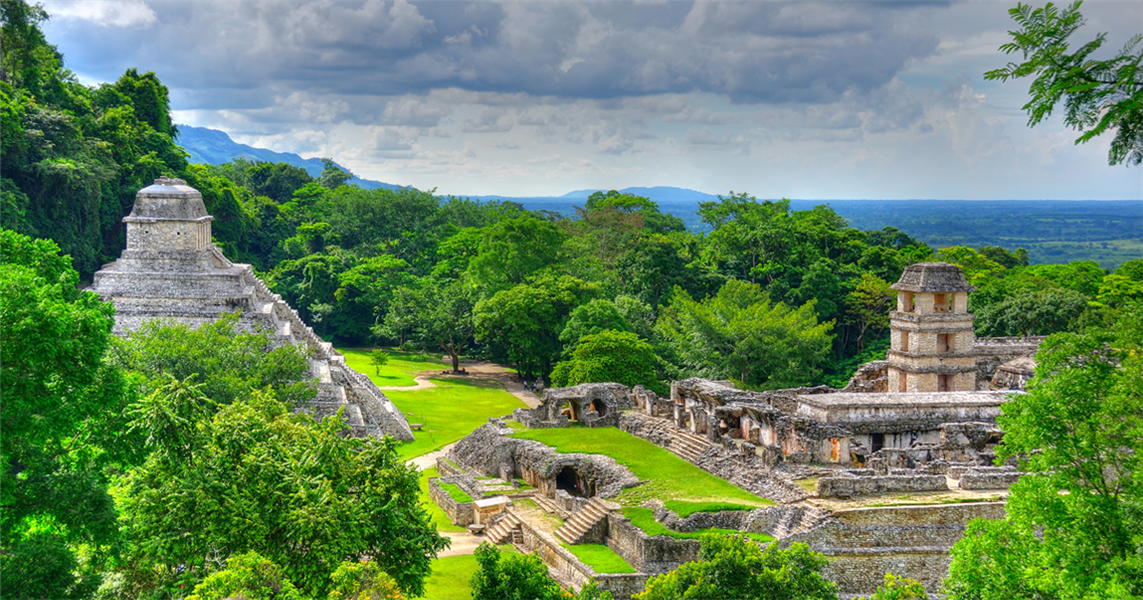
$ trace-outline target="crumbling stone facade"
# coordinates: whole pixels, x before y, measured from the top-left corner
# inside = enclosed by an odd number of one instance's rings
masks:
[[[390,435],[400,440],[414,439],[405,417],[368,378],[347,367],[343,356],[311,330],[278,294],[273,294],[248,265],[231,263],[211,241],[211,216],[207,213],[200,193],[181,180],[162,178],[138,193],[132,213],[123,219],[127,226],[127,246],[118,260],[95,272],[91,289],[116,307],[114,333],[126,336],[148,320],[161,319],[194,326],[212,322],[225,314],[240,312],[239,325],[247,330],[269,330],[275,345],[300,345],[308,348],[310,373],[319,383],[319,394],[308,410],[320,418],[343,411],[343,417],[355,435]]]
[[[618,425],[620,411],[632,408],[627,386],[615,383],[586,383],[564,388],[549,388],[544,391],[541,405],[534,409],[518,409],[513,413],[513,418],[530,428],[566,427],[573,423],[581,423],[589,427],[614,427]]]

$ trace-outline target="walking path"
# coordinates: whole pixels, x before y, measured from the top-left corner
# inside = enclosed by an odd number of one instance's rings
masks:
[[[429,378],[459,378],[498,382],[502,384],[507,391],[522,401],[530,408],[535,408],[540,405],[541,399],[539,395],[524,388],[523,384],[515,373],[510,372],[502,366],[485,361],[461,361],[461,365],[467,371],[467,375],[460,375],[454,374],[449,371],[430,371],[420,373],[414,377],[415,386],[388,386],[380,387],[381,390],[391,390],[412,391],[437,387]]]

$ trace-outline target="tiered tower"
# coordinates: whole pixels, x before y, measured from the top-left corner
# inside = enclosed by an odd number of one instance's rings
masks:
[[[914,264],[907,267],[898,282],[891,287],[899,292],[897,310],[890,312],[891,346],[888,355],[888,392],[944,392],[976,390],[976,368],[973,348],[974,344],[973,315],[967,312],[968,293],[976,289],[966,282],[960,267],[948,263],[935,262]]]
[[[344,419],[357,435],[391,435],[403,441],[414,437],[404,416],[368,378],[347,367],[343,356],[315,334],[280,296],[272,293],[247,264],[232,264],[211,241],[211,220],[199,192],[181,180],[161,178],[139,192],[131,214],[123,219],[127,227],[127,246],[119,259],[95,273],[91,289],[116,306],[115,332],[123,336],[139,328],[146,321],[159,318],[195,326],[211,322],[228,313],[241,312],[239,326],[247,330],[264,329],[271,331],[274,345],[304,345],[308,348],[310,372],[319,382],[319,392],[309,411],[321,418],[344,408]]]

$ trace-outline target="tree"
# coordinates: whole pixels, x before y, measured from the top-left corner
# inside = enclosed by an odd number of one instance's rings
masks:
[[[583,336],[596,334],[609,330],[620,332],[631,332],[631,327],[620,314],[615,302],[607,299],[597,298],[575,308],[570,314],[566,324],[559,337],[562,342],[568,345],[566,350],[571,351]]]
[[[563,329],[570,313],[596,293],[599,286],[566,275],[556,276],[545,275],[534,280],[497,293],[490,298],[477,303],[473,312],[477,338],[484,343],[493,359],[506,360],[515,363],[521,375],[528,379],[538,376],[547,377],[563,352],[558,335]]]
[[[182,324],[161,320],[147,321],[128,338],[116,341],[112,354],[114,361],[127,372],[140,374],[144,379],[143,394],[149,393],[173,379],[181,381],[195,378],[202,384],[203,394],[214,403],[225,405],[247,395],[253,390],[262,389],[278,400],[293,406],[300,406],[317,396],[317,381],[308,376],[307,350],[302,346],[288,345],[272,348],[270,331],[242,332],[238,330],[239,315],[234,313],[195,328]]]
[[[823,556],[810,550],[805,544],[795,543],[788,549],[780,550],[777,544],[769,544],[764,550],[743,536],[728,536],[717,534],[706,534],[701,538],[702,544],[698,561],[686,563],[670,572],[652,577],[647,583],[645,591],[633,597],[637,600],[674,600],[678,599],[733,600],[834,600],[838,598],[836,584],[822,578],[820,571],[829,561]]]
[[[113,308],[93,293],[78,291],[79,277],[68,256],[59,256],[59,246],[48,240],[34,240],[7,230],[0,230],[0,340],[0,387],[3,391],[0,425],[0,588],[21,598],[70,598],[87,596],[99,585],[109,552],[119,535],[114,503],[107,491],[108,481],[101,468],[110,456],[95,443],[104,433],[108,415],[119,413],[132,396],[119,370],[104,360],[111,338]]]
[[[815,314],[813,301],[795,309],[780,302],[773,304],[759,285],[730,279],[714,297],[695,302],[685,291],[676,289],[670,305],[662,310],[656,326],[656,334],[663,342],[676,364],[684,373],[716,379],[735,378],[746,386],[773,389],[811,384],[820,373],[819,367],[830,347],[832,322],[819,323]]]
[[[332,587],[327,600],[403,600],[404,596],[394,580],[371,560],[362,562],[343,562],[331,576]]]
[[[599,333],[586,335],[580,338],[569,360],[558,363],[552,373],[552,385],[558,387],[571,386],[583,383],[595,383],[614,382],[632,387],[639,385],[665,395],[668,391],[656,378],[656,364],[658,360],[650,344],[633,333],[610,330],[605,330]]]
[[[479,246],[478,254],[469,261],[468,273],[478,288],[482,297],[487,298],[498,292],[523,283],[530,277],[542,269],[556,263],[559,258],[559,250],[566,236],[553,223],[528,216],[504,219],[486,230]]]
[[[449,543],[439,535],[418,499],[418,473],[398,456],[394,439],[345,437],[341,416],[315,421],[306,414],[295,414],[284,404],[259,391],[225,406],[211,417],[201,386],[172,380],[132,408],[132,427],[152,433],[146,444],[150,454],[143,465],[127,474],[119,491],[123,526],[133,542],[125,555],[123,569],[132,587],[142,589],[197,583],[229,556],[253,550],[281,567],[283,574],[303,593],[311,597],[325,596],[333,585],[331,574],[339,563],[370,558],[410,596],[422,595],[432,558]]]
[[[389,361],[390,355],[382,349],[374,349],[370,354],[370,362],[375,368],[375,374],[380,376],[380,369],[386,365]]]
[[[854,289],[846,295],[845,300],[848,314],[852,323],[858,328],[857,347],[859,352],[863,349],[865,337],[870,330],[876,332],[888,328],[888,319],[889,307],[893,306],[896,295],[889,283],[870,273],[864,273]]]
[[[418,286],[396,290],[390,310],[386,315],[384,324],[374,328],[375,335],[411,342],[416,347],[422,350],[441,350],[450,356],[453,372],[459,372],[459,358],[471,344],[475,330],[471,293],[461,281],[430,277],[421,279]]]
[[[921,583],[915,580],[895,576],[891,573],[886,573],[882,585],[878,586],[877,591],[866,600],[927,600],[929,596]]]
[[[1029,91],[1031,98],[1023,108],[1029,115],[1029,126],[1034,126],[1049,116],[1059,103],[1064,103],[1064,124],[1082,133],[1075,143],[1084,143],[1107,132],[1115,131],[1109,152],[1109,164],[1139,165],[1143,160],[1143,52],[1134,50],[1143,39],[1143,34],[1133,36],[1113,58],[1096,61],[1090,57],[1101,48],[1106,39],[1106,33],[1102,33],[1070,54],[1068,38],[1086,22],[1079,11],[1082,2],[1077,1],[1061,12],[1052,2],[1038,9],[1021,3],[1009,12],[1021,29],[1009,32],[1013,39],[999,48],[1006,54],[1020,53],[1024,61],[986,72],[985,79],[1002,81],[1031,76],[1035,77]]]
[[[472,577],[470,583],[474,600],[613,600],[610,592],[600,591],[594,582],[585,584],[578,595],[564,590],[549,574],[547,567],[537,554],[504,556],[497,547],[483,542],[475,551],[475,556],[480,568]]]
[[[1086,298],[1081,294],[1072,290],[1055,288],[1039,291],[1023,289],[979,311],[976,316],[976,329],[983,336],[1018,336],[1045,335],[1073,329],[1076,321],[1089,305]]]
[[[256,552],[251,552],[234,555],[227,559],[226,568],[208,575],[202,582],[195,586],[192,594],[185,600],[225,600],[233,598],[242,598],[246,600],[306,600],[284,574],[279,566],[261,556]]]
[[[953,550],[953,560],[945,589],[951,599],[989,600],[1003,598],[1128,598],[1143,595],[1143,478],[1143,453],[1139,442],[1143,437],[1143,305],[1135,304],[1122,311],[1114,325],[1049,336],[1037,354],[1036,374],[1025,394],[1014,395],[1003,407],[998,423],[1006,433],[997,460],[1017,458],[1025,474],[1011,489],[1005,519],[993,522],[973,521]]]

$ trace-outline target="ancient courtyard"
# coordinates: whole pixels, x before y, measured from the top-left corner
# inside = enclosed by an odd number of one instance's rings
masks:
[[[540,556],[560,583],[576,589],[592,580],[620,599],[642,590],[647,578],[698,558],[698,535],[709,532],[740,533],[760,544],[804,543],[831,559],[825,573],[847,595],[873,592],[887,572],[918,580],[934,593],[948,570],[949,551],[970,519],[1003,516],[1007,488],[1020,476],[1013,464],[994,466],[994,449],[1004,436],[995,424],[1001,405],[1029,379],[1040,338],[976,338],[966,300],[973,290],[958,267],[943,262],[910,265],[896,284],[897,304],[889,315],[892,345],[885,360],[865,364],[842,390],[823,386],[757,392],[737,389],[732,382],[693,378],[671,382],[669,397],[615,383],[593,383],[532,393],[502,369],[470,362],[474,384],[483,376],[502,383],[529,407],[489,416],[462,439],[413,460],[420,468],[429,469],[426,494],[447,519],[456,555],[484,541]],[[197,325],[238,310],[243,329],[270,329],[275,344],[308,347],[310,372],[319,380],[319,395],[305,410],[320,418],[341,411],[353,435],[391,435],[402,441],[434,435],[413,423],[369,377],[349,367],[344,356],[322,340],[245,265],[230,263],[210,240],[210,220],[198,191],[179,180],[162,179],[140,191],[127,223],[127,248],[119,259],[96,273],[92,289],[117,307],[116,331],[124,335],[151,318]],[[411,399],[438,386],[422,372],[406,392]]]

